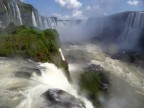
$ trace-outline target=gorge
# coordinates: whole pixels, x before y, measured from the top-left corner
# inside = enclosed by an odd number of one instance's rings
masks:
[[[30,4],[27,4],[18,0],[0,0],[0,83],[0,108],[144,108],[144,74],[143,67],[144,59],[143,55],[144,47],[144,11],[128,11],[101,17],[96,17],[85,19],[59,19],[56,17],[51,17],[41,16],[38,10]]]

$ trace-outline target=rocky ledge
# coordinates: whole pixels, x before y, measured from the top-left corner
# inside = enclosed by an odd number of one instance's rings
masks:
[[[66,92],[62,90],[56,89],[49,89],[49,90],[42,94],[42,95],[46,100],[47,104],[48,102],[48,107],[53,108],[86,108],[84,105],[84,104],[81,100]]]

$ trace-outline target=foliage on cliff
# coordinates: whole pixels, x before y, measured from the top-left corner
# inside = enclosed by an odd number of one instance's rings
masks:
[[[61,56],[60,55],[58,51],[59,45],[58,38],[58,34],[55,30],[49,29],[42,31],[38,30],[34,28],[30,28],[23,26],[15,26],[15,25],[11,23],[6,29],[2,30],[1,29],[0,40],[0,56],[6,56],[11,57],[18,56],[26,58],[28,58],[32,59],[36,61],[47,62],[45,61],[53,62],[53,56],[57,55],[57,56]],[[60,61],[62,59],[59,57]]]

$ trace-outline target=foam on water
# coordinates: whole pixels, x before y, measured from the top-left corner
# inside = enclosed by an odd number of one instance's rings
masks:
[[[23,67],[27,66],[32,67],[27,63],[23,63],[20,61],[5,61],[1,60],[0,63],[0,82],[1,82],[0,86],[1,90],[0,92],[0,96],[5,97],[0,99],[1,103],[0,102],[0,107],[10,107],[12,106],[16,108],[38,108],[47,106],[47,104],[42,96],[42,94],[48,90],[49,89],[59,89],[63,90],[76,97],[76,98],[80,98],[85,103],[86,107],[87,108],[93,108],[93,107],[90,101],[89,101],[85,98],[78,95],[77,91],[68,81],[65,75],[64,74],[63,70],[57,68],[54,64],[48,63],[34,63],[38,66],[35,66],[40,69],[41,73],[41,75],[40,75],[35,72],[31,72],[33,73],[30,79],[22,78],[15,77],[16,70],[17,71],[21,71],[20,69]],[[12,104],[9,104],[11,105],[6,104],[7,102]]]

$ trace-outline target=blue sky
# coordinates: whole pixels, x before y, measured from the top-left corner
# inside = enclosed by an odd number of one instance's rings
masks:
[[[111,14],[126,11],[144,11],[144,0],[21,0],[24,2],[31,4],[38,9],[41,15],[48,16],[56,16],[60,18],[84,18],[98,16],[108,15]]]

